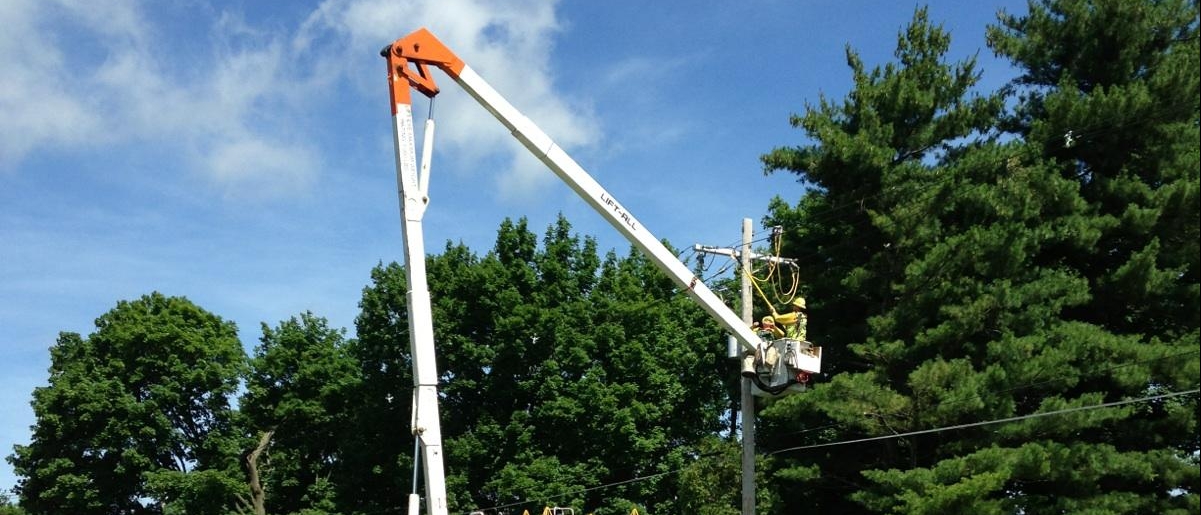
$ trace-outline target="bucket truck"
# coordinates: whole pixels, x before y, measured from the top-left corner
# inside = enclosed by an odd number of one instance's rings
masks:
[[[408,324],[414,374],[414,384],[411,428],[420,449],[417,456],[424,470],[427,514],[434,515],[448,514],[439,416],[436,366],[431,304],[428,290],[422,222],[429,201],[428,190],[434,128],[432,119],[426,122],[421,163],[417,163],[412,114],[412,90],[432,99],[440,91],[431,74],[434,67],[447,75],[499,121],[522,144],[645,255],[737,339],[749,354],[769,355],[772,348],[780,350],[771,370],[762,370],[767,360],[756,360],[753,373],[768,388],[780,391],[820,370],[821,360],[820,348],[804,341],[764,342],[633,215],[629,209],[610,194],[548,136],[489,85],[476,72],[425,28],[394,41],[380,52],[387,62],[392,109],[397,180],[401,212],[406,275],[408,282]],[[417,515],[420,497],[415,493],[409,497],[409,515]]]

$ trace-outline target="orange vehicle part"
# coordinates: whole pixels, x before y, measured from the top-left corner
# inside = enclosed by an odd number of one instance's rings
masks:
[[[397,104],[411,105],[410,87],[429,97],[435,96],[439,91],[429,70],[431,65],[442,70],[453,78],[458,78],[464,66],[464,62],[431,33],[425,29],[421,29],[395,41],[380,52],[388,61],[390,90],[393,101],[393,115]]]

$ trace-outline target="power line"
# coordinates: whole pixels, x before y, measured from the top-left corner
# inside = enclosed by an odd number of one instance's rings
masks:
[[[1080,371],[1070,374],[1062,375],[1035,382],[1023,384],[1000,390],[987,392],[993,394],[1004,394],[1065,380],[1069,378],[1081,378],[1091,376],[1098,376],[1105,373],[1128,367],[1150,363],[1163,360],[1201,353],[1201,349],[1195,348],[1188,350],[1115,365],[1103,368],[1085,371]],[[847,426],[853,423],[849,421],[828,424],[817,427],[787,432],[779,433],[778,436],[793,436],[822,430]],[[940,406],[953,406],[973,399],[962,399],[939,402]]]
[[[992,420],[961,424],[896,434],[795,447],[771,451],[768,455],[794,451],[883,440],[1019,421],[1023,420],[1119,406],[1200,393],[1201,389],[1183,391],[1099,404]],[[858,206],[863,210],[867,201],[887,194],[900,192],[900,187],[891,187],[869,195],[862,196],[840,205],[832,206],[810,217],[810,221],[835,220],[834,214],[845,209]],[[548,500],[652,479],[680,472],[683,468],[671,470],[549,496]],[[1076,133],[1076,137],[1088,137],[1107,132],[1115,132],[1119,127],[1149,120],[1132,119],[1109,125],[1097,123]],[[920,186],[929,191],[945,182],[958,178],[973,180],[969,175],[947,173]],[[1196,353],[1196,350],[1129,363],[1094,371],[1098,373],[1161,359]],[[998,391],[1002,393],[1027,388],[1062,380],[1063,376]],[[869,234],[843,241],[835,246],[847,246],[862,241]],[[518,502],[485,509],[495,510],[534,503],[529,502]],[[920,208],[929,198],[901,207]],[[727,265],[705,280],[721,275],[729,269],[731,265]],[[806,430],[810,431],[846,425],[846,423],[829,425]],[[870,222],[868,218],[851,221],[851,225],[860,225]],[[712,266],[711,262],[700,268],[703,275]],[[759,244],[769,238],[763,238],[754,242]],[[818,251],[805,256],[819,255]],[[714,455],[701,455],[700,458],[706,458]]]
[[[1113,407],[1201,393],[1201,388],[1191,390],[1155,395],[1138,398],[1064,409],[985,421],[961,424],[895,434],[801,446],[782,449],[765,453],[769,456],[788,452],[827,447],[846,445],[914,436],[975,427],[1005,423],[1090,410]]]
[[[786,448],[764,453],[768,456],[789,452],[836,446],[848,445],[963,429],[1073,413],[1140,403],[1201,393],[1201,388],[1196,388],[1191,390],[1167,393],[1131,399],[1063,409],[992,420],[975,422],[880,436]],[[614,482],[548,496],[546,500],[584,493],[648,480],[681,472],[693,464],[687,466]],[[487,508],[483,511],[503,509],[528,504],[535,504],[535,501],[525,501]],[[698,455],[698,459],[718,456],[719,452]]]

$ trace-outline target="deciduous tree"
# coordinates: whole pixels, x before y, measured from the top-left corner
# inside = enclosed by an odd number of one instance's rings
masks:
[[[267,512],[282,514],[297,513],[303,510],[330,510],[336,508],[336,484],[343,480],[342,474],[353,474],[341,467],[342,449],[359,436],[350,431],[348,421],[354,401],[351,397],[359,382],[359,367],[349,353],[344,331],[329,327],[325,319],[307,312],[282,322],[274,328],[262,325],[263,334],[251,360],[246,389],[239,403],[240,410],[257,434],[270,433],[270,442],[259,459],[264,465],[259,467]]]
[[[96,331],[85,338],[73,333],[62,333],[52,349],[49,385],[35,389],[32,402],[36,418],[31,444],[18,447],[10,460],[20,478],[17,489],[23,506],[31,514],[60,514],[162,513],[184,508],[189,513],[219,513],[232,504],[240,481],[230,405],[246,360],[234,324],[200,308],[187,299],[152,293],[136,300],[119,302],[114,309],[96,319]]]
[[[690,462],[701,439],[719,429],[720,412],[726,403],[720,372],[725,340],[707,316],[640,255],[598,257],[595,241],[575,235],[564,218],[549,227],[541,244],[523,221],[502,223],[493,249],[481,258],[462,245],[448,245],[440,255],[430,256],[428,266],[442,396],[440,400],[451,502],[461,509],[529,502],[515,509],[540,509],[542,502],[592,509],[660,506],[669,511],[676,482],[670,475],[659,475]],[[403,270],[395,265],[377,268],[363,298],[356,352],[364,358],[364,398],[371,399],[375,416],[408,427],[411,392]],[[389,433],[370,429],[363,433],[394,440],[367,444],[389,452],[380,461],[408,465],[412,442],[394,426]],[[582,489],[651,475],[655,477],[590,493]]]

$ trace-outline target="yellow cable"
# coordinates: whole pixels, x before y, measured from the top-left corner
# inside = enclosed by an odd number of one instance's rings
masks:
[[[744,273],[751,279],[751,283],[755,290],[760,296],[767,305],[771,311],[773,315],[778,315],[771,301],[767,297],[763,291],[759,286],[753,275],[744,270]]]

